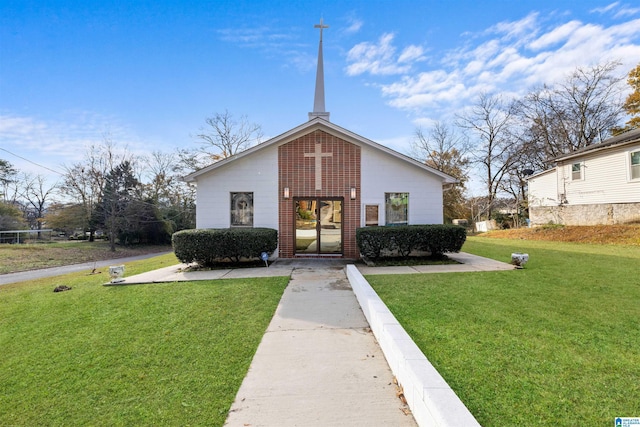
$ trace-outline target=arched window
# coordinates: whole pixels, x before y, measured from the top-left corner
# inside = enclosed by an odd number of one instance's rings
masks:
[[[253,227],[253,192],[236,192],[231,194],[231,227]]]

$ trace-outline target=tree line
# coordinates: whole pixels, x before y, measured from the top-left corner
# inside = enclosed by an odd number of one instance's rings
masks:
[[[68,237],[93,240],[97,237],[106,238],[110,243],[111,249],[115,250],[117,244],[168,244],[174,232],[195,227],[195,189],[181,181],[181,177],[194,170],[235,154],[258,142],[262,135],[261,126],[250,123],[244,115],[238,119],[226,111],[207,118],[206,124],[196,136],[196,147],[178,149],[171,153],[155,151],[146,156],[135,156],[125,148],[120,147],[106,134],[102,143],[89,146],[79,162],[62,166],[63,172],[59,181],[52,185],[48,185],[44,176],[18,172],[9,161],[0,159],[0,230],[32,230],[53,229]]]
[[[577,68],[561,82],[535,88],[522,97],[481,93],[450,122],[434,122],[429,128],[416,128],[411,156],[455,178],[459,181],[444,192],[444,215],[446,223],[455,218],[478,220],[494,218],[507,199],[510,209],[517,212],[514,222],[526,215],[527,176],[552,166],[554,158],[602,141],[612,135],[640,127],[640,64],[629,72],[627,80],[632,92],[624,99],[624,78],[617,76],[618,62],[608,62],[587,68]],[[187,173],[238,153],[262,141],[261,126],[250,122],[245,115],[238,118],[226,111],[205,119],[206,124],[195,136],[196,148],[178,148],[172,153],[155,151],[147,156],[135,156],[105,136],[102,143],[88,147],[81,161],[63,167],[64,171],[58,183],[49,186],[43,176],[18,172],[8,161],[0,159],[0,230],[52,228],[68,236],[76,235],[93,241],[99,232],[108,239],[114,251],[116,244],[168,243],[173,232],[195,227],[195,190],[180,180]],[[484,195],[467,197],[467,185],[472,167],[481,177]],[[619,126],[625,113],[632,117],[623,126]]]
[[[619,77],[615,72],[620,62],[608,62],[587,68],[578,67],[560,83],[538,86],[519,98],[498,94],[480,93],[467,108],[459,113],[450,123],[436,122],[426,129],[417,128],[413,145],[413,156],[431,166],[455,177],[460,182],[444,193],[445,219],[464,218],[473,221],[500,217],[499,208],[512,212],[512,225],[519,226],[518,222],[527,217],[527,177],[554,166],[553,159],[603,141],[608,137],[640,127],[640,64],[628,73],[627,82],[632,92],[625,98],[624,77]],[[466,188],[471,167],[480,175],[484,195],[467,198]],[[619,125],[625,115],[632,116],[624,125]]]

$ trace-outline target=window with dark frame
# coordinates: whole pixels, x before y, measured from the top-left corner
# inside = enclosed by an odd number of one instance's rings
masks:
[[[575,163],[573,164],[572,165],[572,180],[582,180],[583,178],[583,164],[581,163]]]
[[[640,179],[640,151],[635,151],[637,152],[632,152],[631,151],[630,156],[631,179]]]
[[[230,211],[231,219],[230,223],[232,227],[253,227],[253,192],[230,192],[231,202],[231,207]]]
[[[409,193],[385,193],[385,225],[408,225],[408,205]]]

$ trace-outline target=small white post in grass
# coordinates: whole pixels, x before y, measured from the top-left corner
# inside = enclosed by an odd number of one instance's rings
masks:
[[[125,267],[124,265],[119,265],[121,266],[110,266],[109,269],[109,274],[111,278],[112,279],[110,283],[120,283],[124,281],[124,277],[123,279]]]

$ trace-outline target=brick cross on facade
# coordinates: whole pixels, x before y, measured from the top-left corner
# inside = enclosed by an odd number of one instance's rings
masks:
[[[332,153],[322,153],[322,145],[320,142],[316,142],[315,147],[315,153],[303,153],[305,158],[315,157],[315,190],[322,190],[322,157],[332,157]]]

